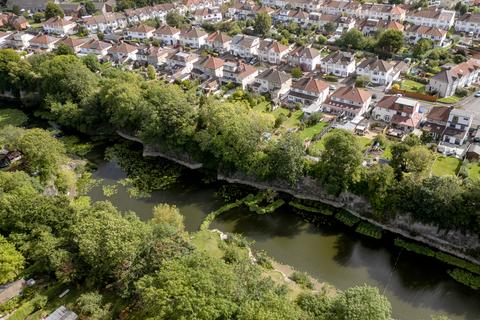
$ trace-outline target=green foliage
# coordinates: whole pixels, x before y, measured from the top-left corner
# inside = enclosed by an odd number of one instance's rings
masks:
[[[348,49],[361,50],[365,48],[367,41],[363,33],[357,29],[351,29],[345,33],[336,41],[336,45],[345,49]]]
[[[187,21],[185,17],[177,12],[178,11],[171,11],[167,14],[166,19],[166,21],[169,26],[178,28],[182,28],[186,26],[187,25]]]
[[[271,258],[269,257],[265,251],[260,251],[255,254],[255,257],[257,264],[264,268],[269,270],[273,269],[273,266]]]
[[[49,2],[46,4],[45,11],[45,18],[48,19],[52,18],[53,17],[59,17],[63,18],[64,17],[64,13],[60,6],[57,4],[53,2]]]
[[[157,79],[156,78],[156,72],[155,68],[152,65],[148,65],[146,70],[148,79],[153,80]]]
[[[330,210],[322,208],[313,207],[304,205],[296,201],[291,201],[290,200],[289,205],[295,208],[303,211],[315,213],[319,213],[324,215],[329,216],[333,215],[333,212]]]
[[[0,128],[1,128],[8,125],[15,126],[20,126],[25,123],[28,119],[28,118],[21,110],[15,109],[0,109]]]
[[[11,281],[15,280],[20,273],[23,269],[24,265],[24,257],[16,250],[14,245],[6,240],[3,236],[0,235],[0,285],[4,284]]]
[[[433,44],[433,42],[429,39],[421,39],[413,46],[412,53],[413,57],[418,58],[419,58],[423,57],[426,53],[434,47]]]
[[[268,33],[270,29],[272,24],[272,20],[270,16],[266,13],[261,12],[256,15],[254,25],[254,30],[256,34],[264,36]]]
[[[96,320],[104,319],[108,315],[108,310],[103,304],[103,299],[102,295],[95,291],[87,292],[82,294],[77,300],[77,305],[76,307],[80,315],[89,319]]]
[[[343,223],[348,226],[351,227],[353,226],[360,221],[360,219],[346,211],[342,210],[335,214],[335,218]]]
[[[342,191],[346,190],[356,174],[361,163],[362,157],[361,149],[356,139],[350,132],[343,130],[335,130],[323,137],[325,149],[321,156],[321,160],[315,167],[315,173],[321,183],[325,185],[327,191],[333,194],[338,194]]]
[[[391,320],[391,306],[387,298],[379,293],[378,289],[366,286],[359,286],[348,289],[340,294],[333,300],[331,309],[332,315],[331,319],[340,320]]]
[[[313,284],[311,280],[310,281],[310,276],[306,273],[305,272],[301,272],[295,271],[290,275],[290,279],[299,285],[303,288],[308,289],[313,289]]]
[[[381,239],[382,235],[382,233],[381,228],[366,222],[361,222],[357,227],[355,230],[358,233],[377,239]]]
[[[292,69],[291,73],[293,78],[298,79],[302,77],[303,75],[303,71],[298,67],[296,67]]]
[[[142,192],[150,193],[156,190],[162,190],[174,184],[180,176],[182,170],[178,166],[166,160],[143,158],[141,151],[136,151],[131,149],[129,144],[118,144],[107,149],[105,153],[106,158],[110,160],[115,160],[126,173],[128,177],[128,184]]]
[[[240,206],[243,202],[243,200],[238,200],[233,203],[232,203],[225,205],[218,209],[208,214],[205,218],[200,226],[200,231],[208,230],[208,229],[210,225],[219,215],[236,207]]]
[[[404,35],[402,31],[391,29],[387,29],[381,33],[376,44],[376,50],[381,56],[388,57],[392,56],[394,54],[398,53],[404,44]]]
[[[301,309],[305,311],[310,315],[312,319],[321,320],[331,320],[330,307],[331,309],[332,299],[325,294],[319,293],[314,294],[308,293],[301,293],[297,299],[297,303]]]
[[[480,288],[480,276],[471,273],[460,269],[452,269],[454,270],[449,270],[448,273],[451,277],[457,281],[470,287],[476,290]]]
[[[75,53],[72,47],[69,46],[63,43],[61,43],[54,51],[55,54],[58,55],[74,55]]]
[[[118,192],[117,186],[115,185],[106,185],[102,186],[102,191],[104,196],[106,197],[110,197],[114,195]]]

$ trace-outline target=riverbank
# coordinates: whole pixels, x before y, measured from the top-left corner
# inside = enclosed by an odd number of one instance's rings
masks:
[[[373,211],[367,199],[348,192],[343,192],[338,196],[333,196],[327,192],[313,180],[308,177],[304,177],[293,187],[281,181],[260,181],[244,175],[238,174],[232,174],[228,175],[224,173],[218,172],[217,179],[232,183],[236,183],[256,188],[262,190],[268,189],[292,195],[296,198],[317,201],[334,207],[343,209],[355,216],[384,230],[414,241],[418,242],[478,265],[480,265],[480,259],[466,253],[469,250],[474,251],[479,249],[480,245],[478,236],[467,234],[463,234],[459,231],[440,232],[437,227],[413,221],[408,215],[397,215],[393,220],[385,222],[380,222],[371,218]],[[162,153],[149,153],[145,154],[145,150],[150,149],[138,138],[119,132],[120,136],[128,140],[143,144],[144,150],[144,156],[156,156],[163,157]],[[166,158],[184,166],[185,161],[182,159],[175,159],[175,156],[168,154]],[[188,163],[187,167],[190,168],[198,169],[202,167],[201,163],[195,162],[193,168],[192,163]]]

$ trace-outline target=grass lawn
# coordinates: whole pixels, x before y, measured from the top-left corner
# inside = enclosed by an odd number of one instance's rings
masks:
[[[478,162],[474,162],[476,163],[469,163],[467,167],[468,169],[468,174],[469,178],[474,179],[479,179],[480,177],[480,163]]]
[[[303,116],[303,111],[299,110],[295,111],[292,114],[282,125],[288,128],[293,128],[298,127]],[[287,115],[288,117],[288,112]]]
[[[192,238],[192,242],[195,247],[199,250],[205,252],[213,257],[221,259],[224,255],[224,251],[219,248],[221,241],[218,233],[206,230],[204,231],[200,231],[194,234]]]
[[[401,89],[409,91],[414,92],[424,93],[426,85],[423,84],[415,81],[406,79],[401,82]]]
[[[28,118],[22,111],[15,109],[0,109],[0,127],[7,126],[5,125],[19,126],[26,122]]]
[[[462,162],[458,159],[453,157],[445,157],[441,156],[443,157],[437,157],[432,167],[432,174],[439,176],[456,175],[458,169]]]
[[[357,141],[361,146],[363,151],[364,151],[372,144],[372,140],[366,137],[360,136],[355,136],[357,140]]]
[[[328,124],[327,122],[320,121],[320,122],[310,127],[308,127],[303,130],[299,132],[300,137],[304,140],[310,140],[316,135],[320,133]]]
[[[454,104],[460,101],[461,98],[460,98],[456,96],[452,96],[443,98],[437,100],[437,102],[448,104]]]

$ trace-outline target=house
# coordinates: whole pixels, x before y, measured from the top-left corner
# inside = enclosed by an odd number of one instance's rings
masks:
[[[52,1],[53,0],[7,0],[6,3],[7,8],[11,9],[15,6],[18,6],[21,10],[28,11],[33,13],[35,12],[44,11],[48,2],[53,2],[58,4],[60,1],[56,0]]]
[[[71,17],[76,19],[81,17],[87,14],[87,13],[84,7],[81,3],[75,3],[63,2],[59,4],[60,7],[63,11],[65,16]]]
[[[441,72],[430,78],[428,85],[426,87],[427,91],[436,92],[442,97],[446,97],[454,95],[457,89],[467,87],[477,83],[480,76],[480,61],[473,59],[467,61],[452,67],[446,67]]]
[[[358,76],[363,76],[369,79],[373,84],[390,86],[393,81],[399,78],[400,73],[402,70],[404,63],[398,62],[395,64],[379,59],[375,57],[365,59],[358,64],[356,68],[356,72]]]
[[[50,52],[51,51],[56,48],[55,47],[56,43],[60,41],[60,39],[45,34],[41,34],[36,36],[30,40],[29,52],[30,51],[35,51],[37,50]]]
[[[9,37],[8,35],[7,42],[8,44],[11,48],[19,50],[24,50],[30,46],[30,41],[35,38],[35,36],[31,34],[23,32],[16,32],[12,34],[11,33]]]
[[[318,50],[314,48],[302,46],[295,49],[287,54],[287,59],[289,64],[294,67],[300,67],[304,71],[312,71],[316,69],[321,63],[321,56]]]
[[[419,125],[422,118],[421,114],[419,112],[420,105],[418,101],[404,97],[393,95],[395,96],[384,96],[376,105],[372,112],[372,118],[376,121],[380,121],[391,125],[395,129],[400,130],[404,133],[412,132]]]
[[[106,56],[108,52],[112,47],[110,43],[99,40],[93,39],[88,42],[80,46],[79,56],[80,55],[85,55],[92,54],[98,57],[98,58],[102,58]]]
[[[288,103],[293,104],[300,103],[304,109],[310,111],[307,113],[312,113],[317,111],[321,108],[321,104],[326,100],[329,94],[329,85],[323,81],[315,79],[312,76],[307,78],[303,78],[297,81],[293,82],[287,98]],[[313,108],[307,108],[311,106]]]
[[[60,17],[52,17],[43,23],[43,28],[44,32],[63,36],[66,35],[70,35],[76,33],[75,29],[76,29],[77,24],[72,20],[65,19]]]
[[[141,7],[139,8],[130,8],[125,10],[124,13],[127,19],[130,24],[137,24],[154,18],[153,15],[152,8],[150,7]]]
[[[292,79],[291,75],[283,71],[280,71],[275,68],[269,68],[259,74],[256,79],[254,84],[252,86],[253,90],[259,93],[268,93],[273,99],[277,99],[282,95],[288,92],[290,88],[292,83]]]
[[[11,16],[9,23],[12,27],[14,29],[18,31],[25,30],[31,27],[28,21],[25,17],[21,16]]]
[[[211,78],[219,78],[223,77],[223,72],[224,60],[215,57],[209,56],[200,58],[196,63],[195,61],[192,72],[192,76],[196,78],[208,79]]]
[[[130,60],[131,61],[135,61],[136,59],[136,55],[138,51],[138,47],[130,45],[130,44],[123,42],[111,47],[108,51],[108,54],[110,54],[115,62],[118,63],[123,63]]]
[[[74,320],[78,319],[78,315],[74,312],[67,309],[66,308],[66,307],[62,305],[58,308],[52,313],[43,320]]]
[[[301,26],[307,26],[309,21],[309,13],[303,10],[299,9],[291,10],[285,9],[281,9],[272,14],[273,21],[277,22],[287,24],[294,22],[300,25]]]
[[[346,86],[339,88],[331,94],[323,104],[321,109],[326,112],[343,116],[352,119],[359,115],[362,115],[368,111],[372,99],[372,95],[369,91],[352,86]]]
[[[180,40],[181,45],[190,47],[198,49],[206,45],[206,43],[208,35],[203,29],[194,27],[190,27],[192,28],[186,29],[181,31],[179,40]]]
[[[445,131],[444,131],[442,139],[443,142],[460,146],[464,144],[467,140],[469,131],[472,125],[473,119],[473,114],[465,110],[459,109],[451,109],[448,118]]]
[[[333,0],[328,0],[323,3],[323,5],[319,8],[319,12],[326,14],[335,15],[341,15],[345,13],[346,13],[348,4],[349,4],[349,1]],[[358,6],[358,10],[356,10],[351,7],[348,11],[351,12],[352,10],[356,11],[355,14],[359,14],[361,8],[362,7]]]
[[[8,47],[8,46],[10,42],[9,40],[12,35],[12,32],[6,31],[8,32],[0,31],[0,49],[3,48]]]
[[[235,55],[244,58],[248,58],[246,59],[252,58],[258,54],[258,48],[261,40],[257,37],[245,35],[237,35],[233,37],[231,45],[231,52]]]
[[[167,57],[166,62],[169,72],[169,76],[171,81],[176,80],[181,80],[188,79],[193,69],[194,63],[198,61],[199,57],[196,53],[192,53],[176,50]]]
[[[74,52],[75,53],[79,53],[82,45],[83,45],[92,40],[88,38],[79,38],[67,37],[59,42],[59,44],[62,44],[67,46],[71,48]]]
[[[101,33],[111,32],[118,29],[123,29],[128,26],[128,21],[125,15],[116,11],[115,13],[106,13],[99,15],[87,17],[83,19],[83,26],[91,33],[103,32]]]
[[[458,32],[473,33],[476,37],[480,37],[480,13],[467,13],[455,20],[455,30]]]
[[[437,106],[431,108],[429,112],[426,115],[423,123],[422,124],[422,131],[426,134],[430,135],[433,139],[437,140],[441,138],[446,128],[450,113],[453,107],[449,106]]]
[[[431,40],[435,47],[442,47],[446,44],[447,30],[441,29],[435,27],[431,27],[416,25],[411,25],[405,32],[406,39],[410,43],[415,44],[421,39],[427,39]]]
[[[223,68],[223,76],[220,81],[225,84],[233,83],[238,85],[244,90],[253,83],[258,75],[258,71],[255,67],[237,60],[229,60],[225,61]]]
[[[356,22],[357,28],[362,31],[366,35],[374,35],[389,29],[395,30],[403,32],[405,28],[403,24],[397,21],[384,20],[380,19],[363,19],[365,20],[360,20]]]
[[[183,6],[187,8],[188,11],[192,12],[199,9],[209,8],[213,7],[212,1],[200,0],[183,0]]]
[[[136,55],[137,61],[146,63],[151,65],[155,67],[158,67],[166,63],[167,57],[175,50],[170,48],[163,48],[152,46],[151,45],[146,47],[140,48]]]
[[[277,41],[269,39],[260,40],[258,49],[257,53],[258,53],[259,60],[263,62],[267,62],[273,64],[278,64],[282,63],[289,50],[289,47],[282,44]]]
[[[207,46],[212,49],[218,52],[223,53],[230,51],[231,47],[232,38],[230,37],[225,33],[218,31],[216,31],[209,35],[207,39]]]
[[[455,11],[452,11],[439,8],[435,6],[433,7],[423,8],[414,10],[407,13],[405,20],[411,24],[425,26],[430,27],[434,27],[447,30],[451,28],[454,24],[455,15]]]
[[[354,55],[346,52],[339,51],[335,51],[330,54],[321,60],[321,64],[322,72],[335,75],[341,77],[346,77],[355,72],[355,68],[356,64],[355,60]]]
[[[193,12],[192,16],[196,25],[200,25],[204,23],[216,23],[222,21],[222,13],[217,9],[208,8],[204,8],[202,9],[198,9]]]
[[[174,46],[178,44],[180,40],[180,35],[181,31],[178,29],[171,27],[167,25],[166,25],[159,27],[153,34],[153,38],[162,42],[166,45],[170,45]]]
[[[93,3],[97,12],[98,12],[101,14],[111,13],[115,11],[116,7],[116,0],[100,0],[100,2],[96,2],[94,1]]]
[[[128,38],[132,39],[143,40],[152,38],[155,30],[156,29],[152,27],[144,24],[140,24],[140,25],[127,29],[126,33]]]
[[[394,5],[389,4],[377,3],[364,3],[361,7],[361,11],[360,16],[369,19],[380,19],[388,21],[400,21],[400,22],[404,20],[406,16],[406,10],[400,6],[393,4]]]

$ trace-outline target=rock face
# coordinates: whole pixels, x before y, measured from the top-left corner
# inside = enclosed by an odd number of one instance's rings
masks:
[[[413,221],[409,214],[397,215],[394,219],[387,222],[381,223],[370,218],[373,212],[371,206],[366,198],[347,192],[343,192],[338,196],[334,196],[328,193],[312,179],[307,177],[298,182],[296,186],[292,187],[285,182],[277,181],[262,181],[239,174],[225,174],[219,173],[217,178],[231,183],[243,184],[260,189],[269,189],[289,194],[297,198],[318,201],[332,206],[338,208],[342,208],[356,216],[383,229],[413,240],[426,244],[437,249],[456,256],[474,263],[480,264],[480,259],[475,258],[466,254],[467,250],[480,250],[480,245],[479,236],[472,234],[463,234],[458,231],[452,231],[446,232],[440,231],[434,226]]]
[[[480,260],[467,254],[469,250],[480,250],[480,240],[478,235],[470,234],[463,234],[458,231],[443,232],[438,230],[435,226],[416,222],[407,214],[399,215],[390,221],[381,223],[371,219],[373,211],[371,206],[366,198],[347,192],[343,192],[338,196],[331,195],[314,180],[309,177],[304,177],[293,187],[284,181],[263,181],[238,173],[229,174],[218,172],[217,178],[224,181],[246,185],[260,189],[269,189],[288,194],[300,199],[305,199],[322,202],[337,208],[342,208],[354,215],[383,229],[413,240],[423,243],[440,250],[480,265]],[[156,156],[165,158],[185,166],[191,169],[198,169],[203,167],[202,163],[197,162],[185,153],[180,154],[174,151],[144,145],[144,156]],[[117,132],[123,138],[144,144],[140,139],[122,132]]]

